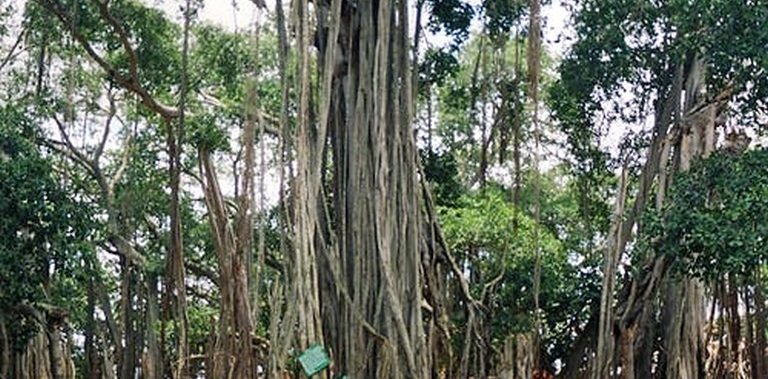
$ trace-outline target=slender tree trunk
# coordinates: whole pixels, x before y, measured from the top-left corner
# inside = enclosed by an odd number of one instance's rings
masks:
[[[515,91],[514,96],[513,140],[514,179],[513,195],[514,215],[513,226],[515,233],[519,227],[520,197],[522,186],[521,146],[522,142],[522,116],[523,108],[521,99],[522,67],[520,56],[521,42],[519,36],[519,32],[516,32],[514,43],[515,54],[514,81],[513,90]]]
[[[156,330],[159,326],[159,319],[157,278],[146,274],[146,290],[145,327],[146,351],[144,355],[143,364],[144,369],[143,374],[146,379],[161,379],[163,374],[161,346],[159,340]]]
[[[276,26],[278,38],[278,71],[280,82],[282,110],[279,119],[280,136],[279,143],[279,163],[280,167],[279,188],[279,200],[280,208],[279,227],[292,235],[291,210],[287,198],[286,181],[293,176],[291,129],[289,123],[290,85],[288,69],[289,49],[286,19],[282,0],[275,0]],[[272,309],[269,328],[271,346],[269,368],[269,374],[272,378],[279,379],[286,367],[287,355],[292,343],[293,333],[292,327],[284,328],[279,325],[295,325],[295,302],[286,303],[284,312],[281,306],[276,306]],[[290,286],[283,286],[279,282],[273,285],[273,289],[270,295],[272,302],[281,305],[285,304],[284,300],[290,296],[292,282],[288,267],[284,267],[283,275]],[[287,257],[293,257],[293,249],[285,233],[280,234],[280,252]]]
[[[103,283],[96,281],[94,283],[96,294],[100,303],[100,307],[104,315],[106,327],[106,332],[102,335],[103,367],[103,373],[110,378],[116,377],[120,372],[119,361],[122,354],[123,347],[122,343],[121,334],[116,317],[113,313],[111,303]],[[109,351],[108,346],[112,346],[114,351]],[[113,361],[114,358],[117,362]]]
[[[489,87],[489,81],[486,77],[490,76],[488,68],[488,63],[489,57],[492,53],[492,49],[486,45],[485,48],[491,50],[491,53],[484,52],[480,53],[482,56],[482,61],[480,67],[480,72],[481,86],[477,89],[480,109],[480,118],[479,122],[481,135],[480,138],[480,154],[479,161],[478,180],[480,188],[485,188],[487,180],[487,172],[490,160],[489,155],[490,144],[493,138],[493,127],[488,131],[488,120],[487,103]]]
[[[620,255],[618,240],[621,238],[624,212],[627,190],[627,166],[629,162],[625,160],[620,177],[618,194],[616,200],[611,231],[608,237],[608,241],[604,249],[602,271],[603,275],[596,356],[592,375],[592,379],[605,379],[613,377],[615,338],[613,331],[615,325],[614,315],[613,296],[615,288],[616,272]],[[634,347],[632,342],[635,338],[631,338],[620,348],[629,356],[625,356],[624,367],[634,367]]]
[[[534,369],[540,368],[540,340],[542,332],[540,295],[541,273],[540,225],[541,217],[541,207],[540,184],[539,161],[541,132],[539,122],[539,99],[538,99],[540,68],[541,27],[540,0],[529,0],[530,19],[528,45],[528,80],[529,100],[532,105],[532,123],[534,134],[534,217],[535,221],[534,230],[534,246],[535,262],[533,276],[533,291],[535,339],[534,344]]]
[[[125,258],[123,262],[121,273],[121,288],[120,299],[122,338],[122,344],[121,355],[119,360],[120,374],[120,379],[133,379],[135,375],[135,339],[133,307],[133,277],[132,268]]]
[[[768,317],[765,310],[765,299],[763,293],[763,283],[761,279],[759,264],[756,273],[754,302],[755,304],[755,335],[755,343],[756,357],[754,362],[756,366],[756,378],[764,378],[768,373],[768,361],[766,355],[766,317]]]
[[[97,332],[97,326],[94,313],[96,309],[96,295],[93,282],[93,277],[88,281],[87,288],[86,324],[84,332],[85,336],[84,342],[85,352],[85,377],[88,379],[101,379],[101,374],[100,365],[98,352],[95,339]]]
[[[11,343],[7,328],[4,314],[0,311],[0,379],[11,379],[10,373],[12,360]]]
[[[245,265],[245,254],[250,254],[250,239],[243,235],[238,235],[238,231],[244,233],[244,224],[250,225],[250,197],[244,194],[239,209],[245,213],[235,215],[237,232],[230,222],[231,218],[218,182],[218,177],[209,151],[202,147],[198,149],[201,175],[204,179],[204,195],[209,215],[209,223],[213,232],[213,241],[219,264],[220,313],[212,369],[213,377],[234,377],[247,379],[254,375],[251,346],[251,336],[252,332],[250,302],[248,287],[248,271]],[[248,122],[244,131],[243,140],[247,149],[253,149],[253,124]],[[252,161],[246,160],[246,165],[252,165]],[[243,191],[247,194],[252,191]]]
[[[744,299],[744,303],[745,315],[744,320],[746,324],[745,337],[746,341],[745,352],[746,355],[745,360],[749,362],[750,374],[752,378],[757,378],[757,354],[755,340],[755,332],[754,327],[755,323],[754,308],[754,297],[751,295],[749,285],[745,283],[741,288],[742,295]]]
[[[187,0],[183,8],[184,16],[181,76],[179,107],[179,118],[174,122],[167,119],[168,134],[167,138],[169,155],[170,197],[170,247],[167,260],[166,271],[168,275],[168,285],[166,289],[173,307],[176,333],[176,357],[171,367],[173,377],[179,379],[188,377],[187,360],[189,352],[187,332],[188,326],[184,260],[184,250],[182,238],[182,228],[180,194],[181,190],[182,150],[186,118],[186,106],[188,86],[188,68],[189,34],[193,11],[191,1]]]

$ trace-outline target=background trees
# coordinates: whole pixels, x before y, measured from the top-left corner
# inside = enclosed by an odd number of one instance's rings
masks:
[[[765,117],[766,5],[728,1],[668,2],[577,1],[562,3],[442,0],[354,2],[345,0],[254,3],[255,17],[231,30],[200,21],[201,1],[179,1],[177,13],[165,13],[148,3],[124,0],[39,0],[0,3],[0,190],[0,286],[0,377],[113,378],[301,376],[300,353],[319,344],[333,362],[320,377],[530,377],[535,369],[567,377],[765,377],[765,260],[763,248],[764,153],[749,140],[761,141]],[[561,45],[546,20],[557,12],[570,13],[572,42]]]

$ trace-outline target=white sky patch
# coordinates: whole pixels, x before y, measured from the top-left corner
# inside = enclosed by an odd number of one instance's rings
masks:
[[[253,2],[248,0],[205,0],[203,7],[199,12],[199,17],[202,21],[219,26],[231,31],[239,30],[252,24],[258,12]],[[570,39],[573,35],[569,22],[570,16],[562,0],[553,0],[542,8],[542,13],[544,24],[544,44],[551,53],[556,56],[561,56],[570,45]],[[147,3],[164,11],[172,18],[176,20],[181,20],[181,6],[186,2],[180,1],[143,0]],[[447,43],[447,39],[441,36],[428,36],[430,42],[439,46]],[[415,1],[412,1],[411,17],[411,32],[415,27]],[[274,13],[275,0],[266,0],[267,12]],[[476,16],[470,28],[475,31],[480,29],[481,25]],[[468,3],[477,9],[481,5],[481,0],[469,0]],[[429,15],[423,14],[421,23],[426,23]]]
[[[228,30],[233,31],[239,30],[252,24],[257,14],[257,9],[253,2],[244,0],[205,0],[203,6],[198,15],[199,19],[205,22],[222,27]],[[172,19],[180,22],[182,15],[181,7],[187,2],[181,1],[143,0],[146,3],[163,10]],[[268,11],[273,13],[275,0],[266,0]]]

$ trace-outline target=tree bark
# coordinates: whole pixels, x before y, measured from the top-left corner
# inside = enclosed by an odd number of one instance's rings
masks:
[[[540,0],[529,0],[529,32],[527,57],[528,69],[528,96],[532,106],[532,122],[534,137],[534,219],[534,250],[535,260],[533,276],[533,293],[535,338],[532,346],[535,351],[533,369],[540,369],[540,341],[542,332],[540,296],[541,274],[542,269],[540,239],[541,204],[540,175],[539,169],[541,132],[539,121],[539,88],[541,58],[540,54],[541,46],[541,5]]]
[[[163,371],[162,363],[162,347],[160,346],[156,330],[159,325],[159,319],[157,278],[145,274],[146,283],[145,331],[146,349],[143,361],[143,374],[146,379],[161,379]]]
[[[756,331],[755,342],[756,358],[754,362],[756,366],[756,378],[764,378],[768,373],[768,369],[766,366],[768,362],[766,355],[766,317],[768,317],[765,310],[765,299],[763,293],[763,284],[759,268],[757,268],[755,273],[756,279],[754,300],[755,304],[755,317],[756,323],[755,327]]]
[[[664,311],[670,315],[670,323],[666,324],[665,346],[667,366],[667,376],[671,378],[695,379],[703,375],[704,359],[704,287],[700,280],[693,278],[685,278],[679,281],[672,280],[667,291]],[[707,156],[714,150],[714,136],[715,120],[719,104],[708,104],[700,96],[705,85],[705,71],[703,58],[696,54],[688,71],[686,82],[686,97],[683,109],[682,134],[677,147],[678,159],[677,166],[680,173],[688,170],[693,160]],[[692,115],[693,110],[700,109],[700,104],[705,104],[704,109]]]
[[[192,14],[191,1],[187,0],[183,10],[184,17],[181,77],[179,101],[179,117],[175,120],[166,120],[169,161],[170,206],[169,212],[170,218],[170,241],[168,254],[166,262],[166,303],[173,308],[173,315],[176,339],[175,343],[176,351],[175,359],[171,364],[171,370],[173,378],[180,379],[188,377],[187,362],[189,351],[187,332],[188,328],[183,242],[182,237],[181,198],[182,147],[184,139],[186,116],[186,106],[188,87],[188,63],[189,37]]]
[[[10,379],[9,374],[11,370],[11,358],[12,354],[11,349],[11,343],[10,338],[8,333],[4,314],[0,311],[0,379]]]
[[[358,2],[355,7],[347,1],[334,0],[319,11],[319,86],[320,91],[317,129],[312,130],[304,113],[305,99],[300,102],[299,128],[296,141],[297,175],[294,183],[297,244],[297,263],[300,268],[303,261],[325,258],[329,263],[333,294],[323,291],[321,299],[339,298],[343,314],[332,320],[323,320],[323,329],[338,331],[327,335],[339,338],[334,355],[343,357],[336,373],[359,377],[398,378],[429,378],[432,373],[424,328],[421,234],[422,225],[420,189],[417,176],[417,155],[411,121],[413,110],[413,94],[408,37],[408,9],[406,1]],[[334,201],[340,206],[331,213],[323,205],[324,190],[320,179],[322,168],[311,162],[319,162],[330,152],[336,175],[332,179]],[[305,318],[310,322],[315,316],[315,299],[305,291]],[[305,288],[318,285],[313,271],[305,271],[304,277],[311,281]],[[327,136],[331,137],[331,151],[326,150]],[[299,35],[300,41],[306,30],[302,26]],[[299,61],[306,59],[299,48]]]
[[[252,362],[251,339],[252,329],[250,303],[250,295],[248,291],[248,271],[245,266],[245,253],[250,254],[250,239],[237,233],[244,233],[242,223],[247,223],[250,227],[250,205],[249,191],[245,191],[238,208],[239,212],[234,216],[230,214],[219,186],[218,177],[209,151],[202,147],[198,149],[201,175],[204,179],[204,195],[209,217],[209,221],[213,234],[214,249],[218,258],[219,273],[220,313],[213,361],[212,376],[225,378],[231,375],[238,378],[252,378],[255,373]],[[243,138],[246,150],[253,149],[253,123],[246,123]],[[237,232],[230,221],[233,217],[236,221]],[[253,165],[252,161],[246,160],[246,165]]]
[[[215,377],[227,377],[231,375],[238,378],[252,378],[256,373],[254,364],[252,343],[253,325],[251,302],[252,295],[250,282],[253,228],[253,207],[255,194],[254,185],[256,110],[255,77],[250,79],[252,85],[247,86],[247,97],[245,121],[240,143],[243,148],[245,165],[241,181],[242,192],[237,200],[237,210],[233,215],[227,206],[219,184],[218,177],[212,158],[212,153],[203,145],[198,150],[200,171],[203,178],[204,195],[219,265],[220,314],[217,334],[214,344],[211,373]]]
[[[97,334],[97,326],[94,313],[96,309],[96,292],[94,288],[93,278],[88,280],[87,289],[86,323],[84,332],[85,336],[84,344],[85,350],[85,377],[88,379],[101,379],[100,363],[95,339]]]
[[[136,360],[135,351],[135,337],[133,301],[132,302],[134,290],[132,268],[126,259],[123,259],[121,273],[120,308],[121,312],[120,316],[121,320],[120,324],[122,331],[121,335],[122,339],[120,343],[122,344],[121,354],[118,365],[121,379],[131,379],[135,377]]]
[[[646,155],[646,160],[639,179],[638,191],[635,197],[633,206],[622,223],[621,232],[617,241],[617,249],[621,258],[626,244],[630,241],[635,224],[640,213],[645,207],[650,193],[651,185],[659,172],[664,169],[660,166],[664,142],[668,137],[668,130],[678,107],[684,73],[683,67],[677,65],[670,70],[673,74],[663,98],[657,99],[657,109],[652,141]],[[648,320],[640,316],[647,314],[647,310],[655,306],[654,300],[662,278],[667,267],[667,261],[663,258],[649,257],[642,265],[637,275],[630,277],[630,281],[623,289],[616,313],[618,321],[618,329],[620,333],[618,337],[620,346],[634,346],[636,335],[621,332],[632,330],[639,331],[646,327],[638,324]],[[626,373],[634,368],[622,367],[622,372]],[[621,361],[633,361],[635,360],[622,357]],[[637,323],[639,328],[633,328]],[[622,350],[628,353],[632,350]]]
[[[6,378],[23,379],[75,379],[74,365],[70,350],[71,346],[62,331],[67,328],[67,313],[62,309],[47,305],[40,307],[34,307],[28,304],[19,304],[12,311],[36,324],[39,329],[27,342],[21,351],[13,351],[10,347],[9,335],[4,322],[5,315],[0,314],[0,337],[2,358],[0,364],[8,364],[0,367],[0,371]]]
[[[623,220],[627,189],[627,170],[628,160],[625,160],[620,177],[614,212],[612,225],[603,256],[603,275],[598,332],[596,357],[592,379],[605,379],[613,376],[615,339],[614,332],[614,307],[613,303],[615,286],[616,274],[621,253],[618,249],[619,243],[622,233]],[[635,339],[631,337],[629,341],[624,342],[630,346],[621,346],[622,351],[630,354],[623,363],[632,365],[626,367],[634,367],[632,356],[634,348],[631,341]]]

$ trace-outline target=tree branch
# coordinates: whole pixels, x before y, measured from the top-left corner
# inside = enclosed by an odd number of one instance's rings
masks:
[[[66,147],[70,154],[77,158],[78,162],[86,166],[93,175],[99,170],[91,159],[90,159],[77,148],[75,147],[66,131],[65,125],[54,115],[52,118],[56,124],[63,140],[63,145]]]
[[[0,63],[0,71],[2,71],[8,63],[12,61],[15,55],[14,54],[16,50],[23,40],[23,39],[26,34],[26,28],[24,28],[19,34],[14,44]]]
[[[93,0],[91,1],[96,4],[103,19],[105,19],[115,32],[128,56],[129,68],[129,74],[138,84],[138,60],[137,55],[129,39],[129,35],[119,22],[114,17],[109,10],[108,7],[107,1]]]
[[[131,148],[130,147],[132,140],[132,134],[128,133],[124,141],[123,153],[122,156],[121,163],[117,170],[111,179],[108,183],[108,192],[110,195],[114,193],[114,189],[115,185],[119,182],[128,166],[130,159]]]
[[[262,118],[268,121],[269,124],[262,123],[265,132],[276,137],[280,137],[281,133],[279,126],[280,122],[279,118],[269,114],[264,109],[255,109],[254,111],[256,114],[254,119]],[[222,108],[226,107],[221,101],[214,96],[205,92],[201,91],[199,93],[203,102],[214,107]],[[242,111],[237,113],[243,113]]]
[[[142,254],[127,240],[123,237],[113,232],[106,238],[115,249],[108,249],[106,245],[101,245],[101,247],[105,249],[105,251],[114,255],[125,258],[129,262],[137,267],[142,268],[146,266],[146,260]]]
[[[83,160],[84,157],[73,154],[69,147],[68,148],[65,142],[41,138],[37,140],[43,145],[70,160],[84,169],[91,175],[95,175],[93,168],[88,160]]]
[[[98,162],[98,161],[103,153],[109,134],[111,123],[116,114],[116,109],[114,97],[112,93],[110,88],[107,93],[107,96],[109,100],[109,108],[105,125],[105,128],[101,140],[94,153],[93,161]]]
[[[74,25],[71,19],[57,1],[47,0],[37,0],[39,4],[52,13],[63,23],[73,37],[93,60],[102,68],[113,81],[125,89],[138,95],[144,105],[162,117],[167,120],[173,119],[179,117],[179,109],[166,105],[159,102],[140,85],[136,67],[129,67],[129,72],[131,76],[127,77],[119,72],[118,69],[111,64],[103,57],[97,53],[95,49],[87,39]],[[129,66],[137,64],[135,51],[131,48],[124,29],[120,27],[116,20],[110,14],[108,21],[118,35],[122,42],[126,51],[129,56]],[[100,9],[107,6],[95,0],[100,5]],[[112,22],[117,23],[117,29]]]

